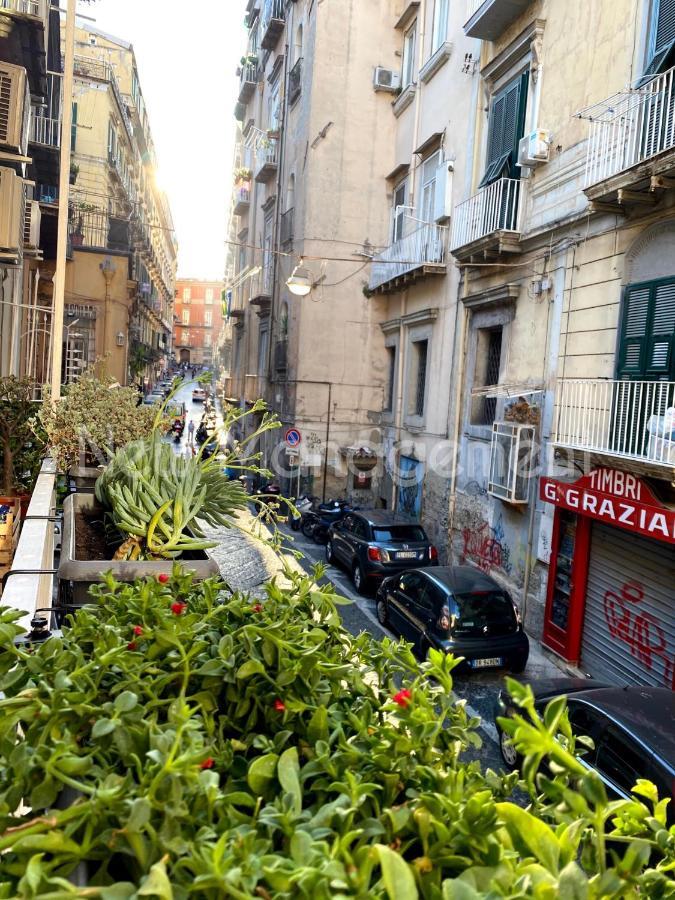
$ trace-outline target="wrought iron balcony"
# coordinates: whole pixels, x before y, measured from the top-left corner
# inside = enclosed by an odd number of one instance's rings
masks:
[[[467,20],[463,30],[469,36],[489,41],[496,41],[503,33],[524,11],[533,0],[468,0]]]
[[[289,73],[289,103],[292,104],[297,100],[301,93],[302,83],[302,67],[303,59],[299,58],[295,63]]]
[[[256,167],[255,181],[261,183],[265,183],[276,174],[278,165],[278,141],[275,139],[266,139],[267,143],[256,150]]]
[[[658,191],[672,186],[672,178],[675,173],[675,68],[648,81],[641,79],[632,87],[578,113],[578,117],[588,119],[590,131],[587,149],[585,192],[591,201],[602,204],[616,204],[618,208],[634,204],[652,205],[658,200]]]
[[[292,245],[294,236],[294,208],[292,207],[281,214],[280,225],[280,241],[283,246]]]
[[[263,49],[272,50],[274,49],[280,36],[283,31],[285,18],[284,0],[264,0],[261,16],[260,33],[261,36],[260,45]]]
[[[29,138],[31,142],[54,148],[60,148],[60,142],[62,97],[62,75],[58,73],[48,73],[46,106],[38,108],[31,106]]]
[[[234,215],[239,216],[245,215],[249,211],[251,196],[251,189],[249,183],[244,183],[235,186],[234,207]]]
[[[522,184],[519,180],[502,178],[483,188],[470,198],[457,206],[454,212],[451,247],[451,251],[458,259],[468,259],[474,256],[506,252],[519,252],[520,220],[522,193]]]
[[[51,0],[3,0],[0,4],[0,15],[9,13],[17,16],[40,20],[46,28],[51,3]]]
[[[369,284],[369,290],[378,293],[392,293],[402,289],[412,281],[430,275],[444,275],[446,270],[447,227],[430,223],[422,225],[393,243],[373,259]],[[415,221],[406,217],[406,221]]]
[[[552,440],[556,445],[600,458],[605,457],[618,458],[643,464],[647,473],[652,469],[675,471],[675,382],[586,379],[563,379],[558,382],[557,399],[557,422]]]
[[[238,103],[246,104],[253,95],[256,87],[259,81],[259,72],[257,61],[245,64],[241,67],[240,88],[238,98]]]
[[[126,253],[131,252],[131,247],[128,221],[109,215],[106,211],[94,210],[78,211],[74,208],[69,226],[69,234],[73,249],[101,249]]]

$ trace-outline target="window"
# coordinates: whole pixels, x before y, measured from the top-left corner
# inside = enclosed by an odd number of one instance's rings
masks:
[[[182,314],[182,324],[185,325],[189,325],[190,323],[190,310],[188,309],[183,309]]]
[[[518,178],[521,170],[517,167],[519,143],[524,134],[529,76],[529,71],[525,71],[494,96],[490,107],[485,174],[479,187],[484,187],[504,177]]]
[[[297,29],[294,50],[294,62],[298,62],[302,58],[303,50],[303,27],[301,23]]]
[[[394,189],[392,212],[392,243],[399,241],[404,236],[405,226],[405,215],[407,207],[408,185],[407,178]]]
[[[479,329],[477,333],[476,360],[476,366],[473,391],[472,423],[479,425],[492,425],[495,420],[497,399],[495,391],[491,392],[486,390],[499,384],[501,365],[503,331],[502,326],[489,329]]]
[[[264,219],[263,240],[262,244],[263,250],[263,276],[262,281],[264,292],[268,294],[271,290],[272,278],[272,241],[273,217],[270,215]]]
[[[204,315],[204,322],[205,326],[210,327],[212,326],[212,310],[205,310]]]
[[[415,72],[416,29],[418,23],[415,21],[405,34],[404,37],[401,85],[404,89],[414,82]]]
[[[182,330],[182,342],[185,346],[190,344],[190,332],[186,330]]]
[[[76,149],[77,127],[77,120],[78,106],[77,102],[73,102],[72,107],[71,141],[71,153],[74,153]],[[56,118],[60,118],[57,115]]]
[[[117,137],[115,127],[113,122],[111,119],[108,124],[108,155],[110,160],[116,159],[117,154]]]
[[[402,543],[423,542],[427,540],[427,536],[422,528],[416,525],[391,525],[389,526],[373,526],[373,539],[378,542],[389,542]]]
[[[263,377],[267,375],[268,363],[269,341],[269,333],[268,329],[261,329],[259,336],[258,357],[258,375]]]
[[[422,203],[420,213],[420,217],[424,222],[433,223],[435,216],[436,183],[440,157],[440,152],[436,152],[424,161],[422,168]]]
[[[356,518],[354,520],[354,525],[352,531],[354,537],[360,540],[368,540],[368,532],[366,524],[362,519]]]
[[[448,25],[449,0],[435,0],[432,39],[432,54],[436,52],[445,41],[447,37]]]
[[[675,62],[675,0],[651,0],[650,25],[646,58],[645,78],[652,77],[669,69]]]
[[[212,346],[212,336],[210,332],[206,332],[204,335],[204,347],[209,348]]]
[[[413,354],[412,363],[412,377],[411,382],[412,392],[411,413],[419,417],[424,416],[427,368],[428,340],[417,340],[412,343]]]
[[[213,288],[206,288],[205,293],[205,304],[209,305],[213,303],[214,297],[214,292]]]
[[[385,411],[392,411],[394,406],[395,387],[396,367],[396,346],[386,348],[388,360],[387,377],[385,400]]]
[[[183,289],[183,300],[186,302],[190,302],[191,298],[191,288],[187,287]]]
[[[628,794],[642,775],[644,768],[644,755],[625,733],[612,724],[598,740],[596,762],[596,766],[599,772],[606,777],[621,790]]]

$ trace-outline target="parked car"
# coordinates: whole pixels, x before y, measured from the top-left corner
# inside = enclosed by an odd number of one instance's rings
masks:
[[[194,402],[201,403],[205,402],[206,398],[206,391],[201,388],[195,388],[192,392],[192,401]]]
[[[158,390],[154,390],[146,394],[144,398],[143,403],[147,405],[158,404],[162,403],[164,400],[164,393]]]
[[[536,708],[542,713],[549,701],[564,694],[567,698],[568,713],[573,734],[591,737],[595,749],[579,748],[579,759],[585,766],[596,771],[613,798],[630,799],[632,789],[639,778],[648,779],[656,785],[661,799],[670,797],[669,822],[675,822],[675,692],[667,688],[611,686],[587,679],[560,679],[533,684]],[[517,768],[521,760],[510,739],[497,724],[502,756],[508,768]],[[519,712],[507,690],[500,692],[495,711],[495,718],[511,716]]]
[[[366,593],[369,588],[389,575],[414,567],[438,565],[438,552],[429,540],[422,526],[413,519],[385,510],[360,510],[348,514],[329,527],[326,548],[326,559],[328,563],[341,564],[351,573],[354,586],[359,593]]]
[[[184,402],[173,400],[167,404],[165,411],[165,415],[173,421],[176,419],[181,419],[183,423],[185,423],[186,417],[186,407]]]
[[[515,673],[523,672],[529,656],[529,642],[524,630],[518,609],[507,592],[491,577],[470,566],[454,566],[422,570],[416,569],[385,579],[379,589],[376,598],[378,619],[382,625],[390,625],[406,639],[413,643],[417,652],[424,656],[431,647],[463,658],[462,668],[470,670],[505,666]]]

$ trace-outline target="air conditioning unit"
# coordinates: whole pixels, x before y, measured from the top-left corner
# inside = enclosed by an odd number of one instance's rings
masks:
[[[25,200],[23,180],[11,169],[4,167],[0,167],[0,253],[19,255],[23,246],[23,229]]]
[[[519,505],[529,503],[531,480],[536,452],[536,430],[534,426],[510,422],[495,422],[493,426],[488,493],[506,502]]]
[[[39,202],[34,200],[27,200],[25,208],[24,231],[24,249],[34,251],[39,250],[40,238],[41,211]]]
[[[390,69],[377,66],[374,70],[373,86],[376,91],[382,91],[395,92],[400,88],[401,82],[401,78],[400,73]]]
[[[522,138],[519,144],[518,165],[524,167],[535,167],[544,163],[548,162],[550,154],[551,136],[551,132],[544,130],[536,130]]]
[[[27,76],[25,68],[7,63],[3,61],[0,65],[0,145],[10,151],[23,155],[27,154],[30,110],[30,94]]]

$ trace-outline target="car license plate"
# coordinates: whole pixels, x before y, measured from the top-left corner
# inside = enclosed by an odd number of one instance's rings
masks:
[[[499,667],[503,665],[503,658],[499,657],[494,658],[475,659],[470,661],[470,665],[472,668],[476,668]]]
[[[418,554],[414,551],[401,551],[396,554],[397,559],[416,559]]]

